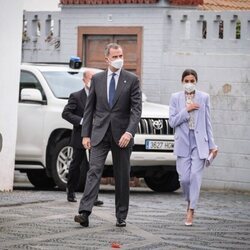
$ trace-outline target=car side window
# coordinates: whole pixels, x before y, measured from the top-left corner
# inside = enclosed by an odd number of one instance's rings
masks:
[[[46,100],[46,96],[42,87],[39,81],[33,73],[26,71],[21,71],[20,80],[19,98],[19,102],[21,102],[21,90],[27,88],[32,88],[37,89],[41,92],[43,100]]]

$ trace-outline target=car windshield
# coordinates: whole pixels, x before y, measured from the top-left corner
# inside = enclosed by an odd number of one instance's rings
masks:
[[[56,71],[44,71],[42,73],[47,81],[49,86],[53,93],[57,98],[64,99],[68,99],[69,95],[73,92],[75,92],[83,88],[82,76],[83,74],[82,72],[78,72]]]

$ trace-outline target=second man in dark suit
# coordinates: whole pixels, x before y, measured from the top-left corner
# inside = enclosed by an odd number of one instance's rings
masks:
[[[75,215],[75,221],[86,227],[89,225],[89,216],[92,210],[95,198],[98,192],[101,178],[106,158],[110,149],[112,153],[113,167],[115,182],[115,190],[116,226],[121,227],[126,226],[126,221],[129,205],[130,156],[133,144],[133,138],[137,130],[137,127],[140,120],[142,103],[140,86],[138,77],[132,73],[122,69],[123,65],[123,51],[120,45],[112,43],[105,48],[105,59],[108,65],[108,69],[93,76],[91,84],[90,93],[86,104],[82,130],[83,144],[86,149],[91,149],[90,162],[90,168],[87,174],[87,178],[84,193],[79,206],[79,215]]]
[[[73,129],[72,131],[70,144],[73,148],[73,154],[69,169],[67,185],[67,200],[70,202],[77,202],[75,192],[77,188],[79,183],[80,171],[80,167],[83,163],[86,173],[89,167],[86,155],[86,151],[82,144],[82,139],[81,135],[82,125],[84,110],[87,98],[89,91],[91,80],[93,73],[90,69],[83,72],[83,81],[84,87],[82,90],[72,93],[69,98],[68,102],[64,109],[62,113],[62,117],[73,125]],[[103,205],[103,201],[95,200],[95,205]]]

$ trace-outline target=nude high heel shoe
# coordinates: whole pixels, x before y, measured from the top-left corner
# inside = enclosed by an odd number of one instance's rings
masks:
[[[188,226],[192,226],[193,222],[194,209],[188,209],[187,214],[185,225]]]

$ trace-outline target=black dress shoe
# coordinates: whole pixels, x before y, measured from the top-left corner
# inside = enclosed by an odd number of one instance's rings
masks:
[[[74,192],[68,192],[68,189],[67,191],[67,200],[70,202],[77,202],[77,200]]]
[[[68,202],[77,202],[77,199],[76,198],[72,196],[68,196],[67,198]]]
[[[126,221],[123,219],[117,219],[116,224],[117,227],[126,227]]]
[[[104,204],[103,201],[99,200],[97,200],[94,202],[94,206],[102,206]]]
[[[84,227],[88,227],[89,226],[89,222],[88,215],[87,215],[84,213],[77,215],[74,217],[74,221],[78,223],[82,226]]]

